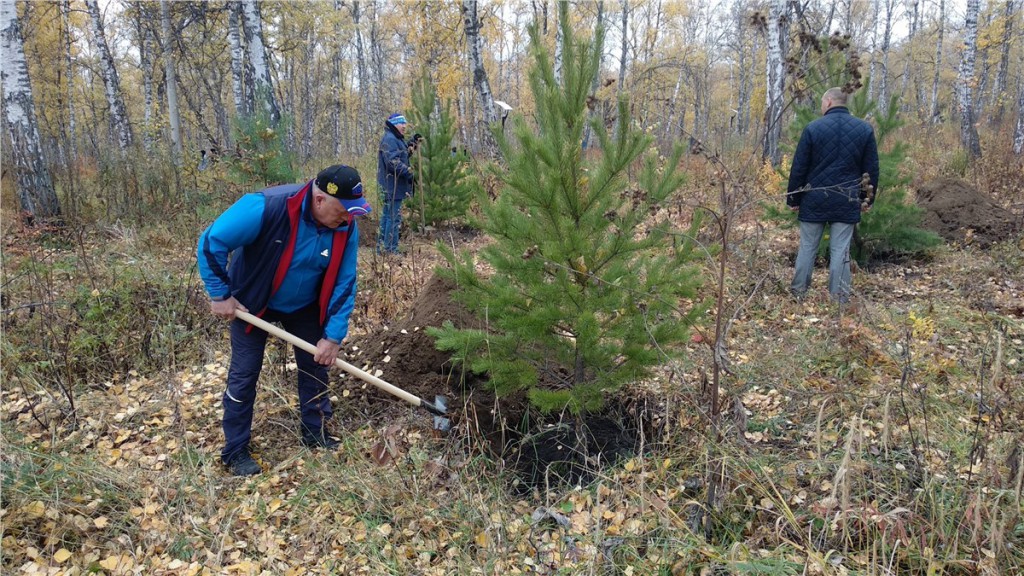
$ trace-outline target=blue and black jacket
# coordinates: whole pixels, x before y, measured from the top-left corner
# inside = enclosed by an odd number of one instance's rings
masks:
[[[200,236],[197,253],[200,273],[211,299],[222,299],[233,296],[254,315],[261,315],[269,308],[286,314],[318,302],[325,338],[340,343],[347,335],[349,318],[355,303],[358,230],[354,219],[335,229],[323,227],[314,220],[311,213],[312,185],[312,181],[303,184],[282,185],[245,195],[218,217]]]
[[[385,132],[379,145],[378,156],[377,182],[381,189],[385,200],[390,202],[402,200],[412,194],[414,177],[410,164],[409,150],[403,136],[391,122],[385,121]]]
[[[787,190],[787,205],[800,208],[798,220],[808,222],[826,222],[859,223],[861,215],[861,202],[860,181],[864,173],[869,174],[872,186],[878,191],[879,163],[875,134],[870,124],[851,115],[846,107],[831,107],[822,117],[813,121],[804,129],[794,155]],[[806,184],[812,187],[807,191],[800,191]]]

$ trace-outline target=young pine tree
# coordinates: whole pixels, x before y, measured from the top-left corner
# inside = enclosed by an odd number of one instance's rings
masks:
[[[533,60],[528,81],[537,106],[535,127],[520,116],[513,119],[514,146],[499,130],[493,130],[508,167],[493,170],[503,186],[495,201],[483,200],[480,228],[494,241],[477,254],[493,272],[485,275],[478,271],[474,254],[443,249],[461,290],[456,297],[480,315],[486,327],[482,330],[459,330],[448,324],[432,331],[439,348],[451,351],[471,371],[486,374],[499,397],[524,390],[535,406],[545,412],[567,409],[576,414],[600,408],[608,391],[645,376],[653,366],[665,362],[665,355],[676,355],[699,311],[682,303],[694,297],[700,282],[689,242],[671,236],[667,222],[653,222],[657,207],[679,188],[684,178],[676,170],[683,150],[680,146],[662,165],[654,152],[647,155],[636,183],[629,181],[628,168],[650,149],[650,139],[632,124],[626,99],[619,102],[618,126],[613,138],[598,121],[591,125],[601,146],[598,158],[584,160],[581,143],[588,116],[586,102],[599,62],[603,32],[590,42],[574,37],[566,16],[559,19],[564,40],[561,84],[557,81],[550,56],[535,28],[530,30],[530,48]]]
[[[232,155],[229,167],[231,175],[238,183],[250,186],[266,186],[276,184],[294,182],[298,175],[294,167],[294,156],[287,148],[284,141],[284,135],[290,118],[284,117],[276,123],[272,122],[269,114],[260,106],[251,117],[241,116],[235,123],[233,131],[237,154]]]
[[[412,167],[416,178],[416,196],[408,204],[415,215],[412,219],[413,224],[437,225],[444,222],[464,217],[471,201],[479,189],[479,182],[469,171],[467,159],[464,154],[456,154],[451,151],[456,129],[449,101],[443,107],[437,106],[436,92],[428,76],[424,75],[413,87],[413,108],[411,116],[413,123],[423,138],[411,156]]]

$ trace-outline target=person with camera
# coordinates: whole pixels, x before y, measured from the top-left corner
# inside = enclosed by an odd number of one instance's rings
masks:
[[[400,228],[402,219],[401,208],[403,200],[414,193],[415,176],[410,163],[410,156],[422,138],[417,134],[407,143],[404,138],[408,127],[407,119],[400,112],[389,115],[385,123],[385,131],[379,146],[377,180],[381,193],[382,204],[377,247],[377,252],[383,254],[398,254],[398,249]]]

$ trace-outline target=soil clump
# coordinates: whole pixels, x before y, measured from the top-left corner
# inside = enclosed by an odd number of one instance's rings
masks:
[[[998,205],[990,198],[960,179],[945,177],[926,182],[918,186],[916,191],[917,205],[924,210],[921,226],[938,234],[948,242],[976,245],[985,248],[996,242],[1012,238],[1021,228],[1020,218]]]

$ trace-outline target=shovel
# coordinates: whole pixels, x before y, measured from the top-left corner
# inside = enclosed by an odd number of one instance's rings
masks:
[[[350,374],[388,393],[401,399],[414,406],[422,408],[434,415],[434,429],[445,432],[450,428],[450,421],[448,417],[446,400],[443,396],[437,395],[433,403],[422,399],[352,365],[339,358],[335,360],[335,365]],[[249,313],[239,310],[235,310],[235,316],[312,354],[317,352],[316,346],[276,326]]]

